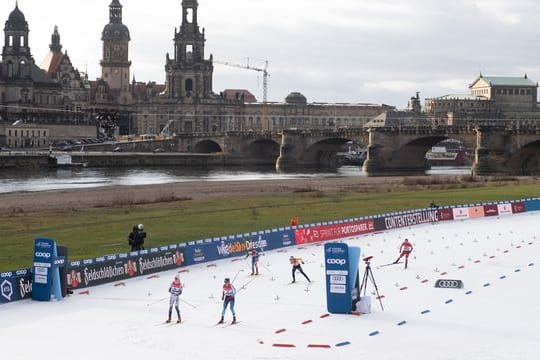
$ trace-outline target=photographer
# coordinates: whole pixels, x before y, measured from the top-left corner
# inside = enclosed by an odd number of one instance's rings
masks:
[[[147,235],[145,231],[144,232],[144,228],[143,224],[138,224],[137,227],[137,231],[135,235],[135,251],[143,250],[144,248],[144,242]]]

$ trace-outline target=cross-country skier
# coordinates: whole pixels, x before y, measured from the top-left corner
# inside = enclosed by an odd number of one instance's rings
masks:
[[[259,273],[258,265],[259,257],[259,253],[254,249],[250,249],[252,250],[248,250],[248,251],[245,258],[249,257],[251,255],[252,272],[251,275],[258,275]]]
[[[400,255],[398,258],[393,264],[397,264],[401,258],[405,256],[405,268],[407,268],[408,260],[408,258],[413,249],[413,245],[409,242],[407,238],[406,238],[401,245],[400,248],[399,253],[400,251]]]
[[[175,307],[178,318],[177,323],[181,323],[181,317],[179,307],[179,295],[182,294],[183,289],[183,285],[180,281],[178,273],[174,278],[174,279],[170,286],[169,290],[170,296],[169,307],[168,318],[166,323],[171,323],[171,319],[173,306]]]
[[[223,307],[220,321],[217,323],[221,325],[224,321],[224,317],[226,310],[227,306],[229,306],[233,317],[232,324],[236,324],[236,319],[234,307],[235,303],[235,298],[236,290],[233,284],[231,283],[229,278],[225,278],[224,281],[222,293]]]
[[[309,278],[303,271],[301,264],[305,264],[301,258],[295,258],[294,256],[290,256],[289,260],[291,265],[292,265],[292,279],[293,277],[292,283],[295,283],[295,273],[297,270],[309,281],[307,282],[312,282]]]

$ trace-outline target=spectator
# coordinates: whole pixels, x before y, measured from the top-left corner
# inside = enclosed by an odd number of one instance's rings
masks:
[[[128,238],[128,242],[131,248],[131,251],[136,251],[136,239],[138,230],[138,226],[136,225],[134,225],[131,232],[129,233]]]
[[[144,242],[147,235],[145,231],[144,232],[144,228],[143,224],[138,224],[137,229],[135,241],[135,246],[136,246],[135,250],[137,251],[145,249],[144,248]]]
[[[294,215],[291,219],[290,222],[290,226],[297,226],[299,224],[299,220],[297,216],[298,215]]]

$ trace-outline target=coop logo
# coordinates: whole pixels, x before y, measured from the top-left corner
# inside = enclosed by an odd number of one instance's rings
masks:
[[[461,280],[454,280],[440,279],[436,281],[435,286],[437,288],[462,288],[463,286],[463,284]]]
[[[51,254],[46,252],[35,252],[35,257],[40,258],[45,258],[47,259],[51,257]]]
[[[347,261],[345,259],[341,259],[331,258],[332,259],[327,259],[327,264],[333,264],[342,266],[346,264]]]
[[[9,301],[11,301],[11,298],[13,294],[13,287],[11,282],[7,280],[4,280],[1,284],[1,293],[2,297],[3,297]]]

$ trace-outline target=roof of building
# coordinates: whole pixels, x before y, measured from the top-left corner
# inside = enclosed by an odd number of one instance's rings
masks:
[[[285,102],[288,104],[298,104],[303,105],[307,104],[307,101],[306,97],[302,94],[298,92],[292,92],[285,98]]]
[[[514,77],[492,76],[487,76],[479,75],[469,86],[470,89],[479,82],[482,81],[491,86],[512,86],[533,87],[537,87],[537,84],[529,79],[526,74],[521,77]]]
[[[62,62],[64,55],[62,52],[50,51],[49,52],[45,58],[40,64],[40,68],[46,71],[49,76],[54,77],[55,77],[58,71],[59,67]]]
[[[238,96],[239,99],[243,96],[245,104],[246,103],[256,103],[257,101],[256,97],[250,92],[248,90],[244,89],[226,89],[223,91],[223,95],[226,100],[236,100]]]
[[[460,94],[449,94],[441,96],[428,99],[425,100],[465,100],[484,101],[488,101],[489,99],[485,96],[480,95]]]
[[[390,110],[382,113],[366,123],[363,127],[384,127],[407,126],[427,126],[427,120],[424,114],[414,112],[410,111],[404,111]]]
[[[10,14],[5,24],[5,30],[22,30],[27,31],[28,29],[28,23],[27,23],[24,15],[20,10],[18,7],[18,3],[16,3],[16,7],[15,8]]]

